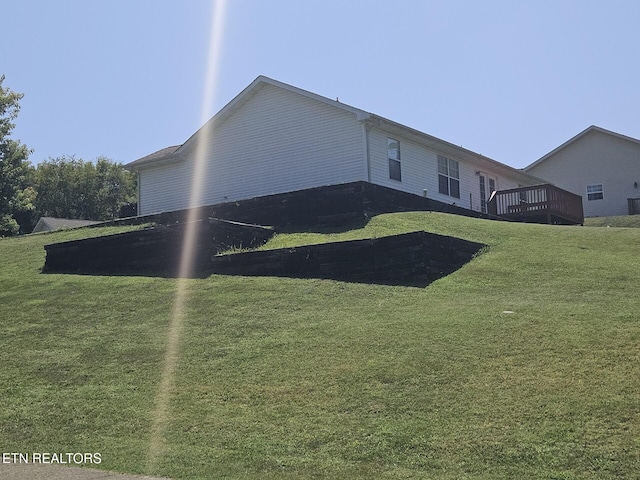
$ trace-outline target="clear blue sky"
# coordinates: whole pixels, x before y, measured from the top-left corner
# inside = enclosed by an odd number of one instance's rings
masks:
[[[592,124],[636,138],[640,137],[640,37],[638,31],[640,2],[613,0],[454,1],[450,0],[226,0],[224,9],[221,50],[213,87],[215,94],[209,105],[203,105],[214,0],[4,0],[2,7],[3,38],[5,45],[0,56],[0,74],[6,74],[4,86],[25,94],[14,135],[33,150],[31,163],[66,154],[92,161],[101,154],[124,164],[166,146],[183,143],[203,124],[203,110],[213,114],[261,74],[340,101],[385,117],[519,168],[526,166]]]

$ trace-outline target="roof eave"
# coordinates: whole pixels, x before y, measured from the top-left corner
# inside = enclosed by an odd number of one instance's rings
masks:
[[[364,117],[368,117],[369,113],[360,109],[299,88],[261,75],[257,78],[230,101],[188,139],[184,144],[177,149],[176,153],[180,153],[190,148],[195,143],[202,132],[214,127],[223,122],[263,88],[267,85],[275,86],[294,93],[299,94],[325,104],[353,113],[359,119]]]
[[[168,164],[172,163],[176,163],[183,160],[183,156],[177,153],[173,153],[162,157],[147,159],[142,159],[134,161],[128,164],[124,165],[124,168],[131,171],[136,172],[142,169],[151,168]]]
[[[524,168],[525,172],[536,167],[547,160],[554,155],[588,134],[592,132],[598,132],[640,145],[640,140],[638,139],[621,134],[594,125],[592,125],[587,128],[560,145],[539,159]]]
[[[373,115],[371,116],[380,122],[381,127],[391,133],[397,132],[399,134],[413,136],[419,143],[445,155],[449,155],[461,160],[492,170],[505,173],[517,179],[527,183],[548,183],[541,179],[525,172],[470,150],[417,130],[379,116]]]

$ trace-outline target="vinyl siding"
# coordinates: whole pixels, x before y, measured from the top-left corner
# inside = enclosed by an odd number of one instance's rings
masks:
[[[557,186],[582,196],[585,217],[623,215],[628,214],[627,198],[640,198],[640,188],[634,188],[634,182],[640,182],[640,147],[637,143],[598,131],[592,131],[583,136],[534,167],[528,170],[528,173],[547,179]],[[602,184],[604,196],[602,200],[587,200],[586,185]]]
[[[425,188],[428,197],[442,202],[480,211],[480,195],[479,176],[475,173],[481,169],[470,162],[461,160],[451,155],[443,155],[459,163],[460,199],[439,193],[438,174],[438,152],[413,141],[405,139],[395,134],[390,134],[378,129],[369,131],[369,142],[371,181],[373,183],[422,196]],[[396,181],[389,178],[387,150],[387,138],[393,138],[400,141],[402,181]],[[517,182],[495,172],[482,170],[483,174],[496,178],[496,189],[502,189],[515,188],[519,186]]]
[[[198,135],[203,143],[192,142],[181,151],[182,162],[140,172],[142,200],[140,214],[187,208],[189,204],[188,191],[196,157],[202,154],[207,161],[203,174],[205,188],[196,205],[205,205],[244,199],[324,185],[366,180],[366,167],[362,125],[356,118],[355,114],[279,87],[267,84],[261,88],[224,121],[213,129],[204,128]]]
[[[138,215],[144,215],[187,208],[189,202],[190,184],[191,177],[184,162],[180,162],[142,170],[139,174],[138,181],[139,200],[138,205]]]

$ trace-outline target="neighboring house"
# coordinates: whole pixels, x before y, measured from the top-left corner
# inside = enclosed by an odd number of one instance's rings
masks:
[[[539,178],[453,144],[373,114],[268,78],[260,76],[246,88],[182,145],[169,147],[130,163],[126,167],[138,173],[138,214],[142,215],[233,201],[327,185],[364,181],[479,211],[486,211],[486,201],[493,190],[544,183]],[[190,204],[191,183],[198,157],[206,162],[197,174],[204,182],[203,192],[194,204]]]
[[[32,233],[51,231],[63,229],[77,228],[98,223],[100,222],[86,220],[66,219],[50,217],[41,217],[38,221],[33,230]]]
[[[524,169],[526,172],[548,180],[556,186],[582,196],[585,217],[625,215],[631,213],[640,213],[640,140],[622,135],[596,126],[591,126]]]

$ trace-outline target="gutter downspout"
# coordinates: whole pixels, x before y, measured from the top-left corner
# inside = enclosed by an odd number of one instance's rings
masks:
[[[368,183],[372,183],[371,163],[370,150],[370,144],[369,133],[371,129],[374,125],[374,121],[372,119],[372,115],[367,113],[363,113],[357,115],[357,120],[361,122],[363,127],[363,133],[365,164],[366,180]]]
[[[137,197],[137,216],[141,216],[141,197],[140,192],[141,178],[140,171],[136,171],[137,179],[136,191]]]
[[[371,168],[370,153],[369,130],[368,126],[365,124],[363,124],[365,133],[364,132],[365,138],[365,148],[366,164],[366,168],[367,182],[371,183]]]

